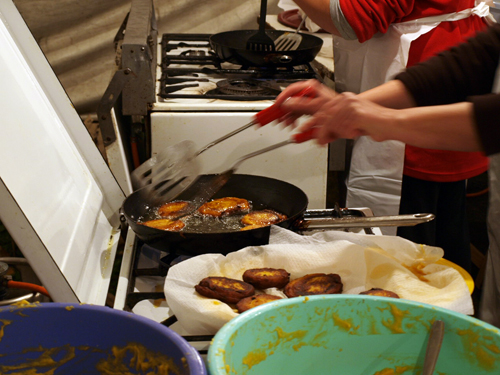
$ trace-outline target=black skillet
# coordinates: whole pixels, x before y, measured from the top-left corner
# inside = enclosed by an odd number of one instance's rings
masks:
[[[311,62],[319,52],[323,43],[322,39],[313,35],[301,33],[302,37],[301,43],[297,49],[292,51],[255,51],[246,49],[246,42],[248,38],[256,32],[256,30],[238,30],[212,34],[209,39],[211,46],[219,58],[223,60],[242,65],[246,67],[291,67]],[[288,31],[280,30],[266,30],[267,35],[274,40]]]
[[[243,231],[236,231],[220,233],[202,233],[172,232],[151,228],[140,224],[136,221],[148,213],[149,207],[144,189],[139,189],[127,197],[122,206],[122,214],[139,239],[158,250],[185,255],[198,255],[208,253],[217,253],[226,254],[243,248],[247,246],[256,246],[268,244],[270,233],[270,226],[266,227]],[[301,220],[308,204],[308,199],[305,193],[297,187],[284,181],[260,176],[235,174],[230,179],[213,198],[232,197],[244,198],[250,201],[255,209],[271,209],[287,215],[288,219],[277,225],[291,229],[296,222]],[[178,197],[177,200],[182,200],[184,196],[189,196],[189,190]],[[200,177],[207,179],[210,175]]]

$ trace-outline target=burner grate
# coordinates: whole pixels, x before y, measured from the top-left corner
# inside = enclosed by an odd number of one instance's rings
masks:
[[[289,84],[296,81],[318,77],[311,65],[307,64],[287,68],[279,67],[246,67],[223,61],[215,53],[209,43],[210,34],[163,34],[161,44],[161,73],[159,95],[163,99],[174,98],[184,98],[188,99],[197,98],[234,100],[238,101],[255,100],[274,100],[281,90],[277,87],[277,83]],[[256,80],[274,82],[276,87],[258,93],[250,94],[239,90],[227,90],[218,88],[207,90],[191,90],[187,92],[182,89],[200,87],[199,82],[205,82],[212,79],[216,82],[221,79],[238,80]]]

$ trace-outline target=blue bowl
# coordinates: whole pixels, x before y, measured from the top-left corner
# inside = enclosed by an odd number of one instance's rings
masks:
[[[339,374],[346,375],[421,375],[429,331],[434,320],[443,320],[445,324],[444,338],[434,374],[473,375],[500,374],[500,330],[477,319],[445,309],[406,300],[382,297],[329,295],[291,298],[270,302],[241,314],[224,325],[214,337],[208,353],[208,368],[211,375]]]
[[[20,306],[10,306],[0,310],[0,375],[31,373],[70,374],[105,374],[112,373],[145,374],[206,375],[207,371],[201,356],[187,341],[174,331],[154,321],[131,313],[100,306],[57,303],[45,303]]]

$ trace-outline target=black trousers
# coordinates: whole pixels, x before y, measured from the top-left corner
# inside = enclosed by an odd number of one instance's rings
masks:
[[[466,181],[450,182],[436,182],[421,180],[403,175],[400,209],[400,214],[431,213],[436,216],[433,221],[411,227],[398,227],[397,235],[417,243],[440,247],[444,250],[444,258],[462,267],[467,271],[471,272],[471,262],[470,239],[466,208]]]

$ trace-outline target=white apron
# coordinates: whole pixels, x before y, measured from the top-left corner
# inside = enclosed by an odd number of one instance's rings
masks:
[[[489,201],[487,222],[488,226],[489,247],[487,253],[485,274],[482,289],[482,294],[479,309],[479,317],[480,319],[500,328],[500,153],[490,157],[489,172]],[[500,63],[497,70],[492,92],[496,93],[500,93]]]
[[[419,19],[391,25],[386,34],[378,33],[366,42],[350,41],[334,36],[333,41],[335,72],[335,89],[339,92],[348,91],[358,93],[365,91],[386,82],[406,68],[411,41],[435,28],[443,21],[455,21],[466,18],[473,14],[483,17],[489,16],[489,7],[483,2],[474,8],[455,13]],[[361,137],[355,141],[347,184],[347,207],[370,207],[376,215],[398,215],[399,207],[403,169],[405,145],[398,141],[375,142],[370,137]],[[382,228],[383,234],[395,235],[397,228],[393,227]]]

